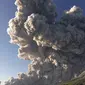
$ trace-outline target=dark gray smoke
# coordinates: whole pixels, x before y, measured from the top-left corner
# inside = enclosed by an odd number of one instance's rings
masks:
[[[82,9],[78,7],[74,6],[68,11],[65,11],[63,15],[59,21],[56,20],[57,16],[56,7],[52,0],[16,0],[15,4],[17,7],[17,11],[15,17],[9,21],[9,27],[7,31],[10,36],[11,39],[10,42],[18,45],[19,46],[18,53],[18,57],[27,60],[31,60],[32,62],[30,65],[29,63],[28,72],[27,74],[23,73],[19,73],[18,76],[18,78],[12,78],[4,83],[4,85],[57,85],[61,82],[67,81],[73,78],[78,76],[81,72],[85,70],[85,18],[82,13]]]

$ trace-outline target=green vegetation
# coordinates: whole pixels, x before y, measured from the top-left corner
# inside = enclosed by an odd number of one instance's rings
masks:
[[[60,84],[63,85],[85,85],[85,75],[84,77],[80,77],[73,79],[72,80],[65,83]]]

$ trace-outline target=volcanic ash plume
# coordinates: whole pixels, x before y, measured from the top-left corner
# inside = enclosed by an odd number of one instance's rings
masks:
[[[28,67],[28,72],[27,74],[23,73],[19,73],[18,76],[18,78],[12,78],[4,83],[4,85],[57,85],[61,82],[64,82],[70,80],[75,77],[76,77],[82,72],[85,70],[85,17],[83,16],[81,8],[74,6],[68,11],[65,11],[63,15],[59,21],[56,20],[57,15],[56,8],[56,7],[52,0],[16,0],[15,4],[17,7],[17,11],[15,14],[15,18],[11,19],[9,22],[9,27],[7,31],[11,39],[10,42],[18,45],[19,46],[18,53],[18,57],[22,59],[29,60],[33,61],[32,62]]]

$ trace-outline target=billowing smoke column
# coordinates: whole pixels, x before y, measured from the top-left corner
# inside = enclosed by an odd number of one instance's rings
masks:
[[[81,8],[74,6],[68,11],[65,11],[63,15],[59,21],[56,20],[57,14],[55,5],[52,0],[16,0],[15,4],[17,7],[17,11],[15,17],[9,21],[9,27],[7,31],[10,36],[11,39],[10,42],[18,45],[19,46],[18,53],[18,57],[22,59],[29,60],[33,61],[32,62],[29,66],[28,68],[28,72],[27,74],[23,73],[19,73],[18,76],[18,78],[12,78],[4,83],[4,85],[57,85],[61,82],[67,81],[73,78],[78,76],[81,72],[85,70],[85,17],[83,16]]]

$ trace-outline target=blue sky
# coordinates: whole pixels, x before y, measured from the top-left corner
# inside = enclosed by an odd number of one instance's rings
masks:
[[[17,52],[18,46],[11,44],[9,42],[10,39],[9,36],[8,36],[6,31],[8,27],[8,21],[15,16],[16,6],[14,4],[15,0],[0,0],[0,80],[7,80],[8,78],[12,76],[16,77],[17,73],[20,72],[27,72],[28,68],[28,65],[29,61],[20,60],[17,56]],[[79,6],[83,9],[84,13],[85,16],[85,4],[84,6],[85,0],[54,0],[57,6],[57,10],[59,13],[60,16],[61,14],[63,11],[63,10],[67,9],[67,10],[73,6],[74,5]]]
[[[28,61],[20,60],[17,56],[17,52],[18,46],[14,45],[15,44],[10,44],[9,41],[10,40],[9,36],[8,36],[6,31],[8,27],[8,23],[9,19],[13,18],[15,16],[16,6],[14,4],[15,0],[0,0],[0,80],[5,80],[12,76],[16,77],[14,76],[16,76],[18,72],[26,72],[28,69],[28,63],[29,63]]]

